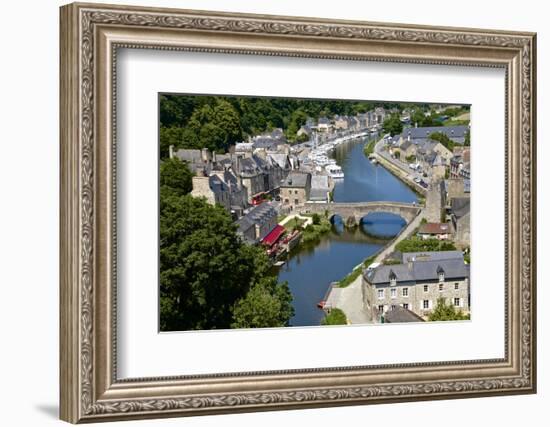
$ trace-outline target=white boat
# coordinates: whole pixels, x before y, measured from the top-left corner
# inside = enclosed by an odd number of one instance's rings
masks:
[[[335,164],[331,164],[326,166],[325,169],[329,175],[330,176],[335,179],[343,179],[344,177],[344,173],[341,167]]]

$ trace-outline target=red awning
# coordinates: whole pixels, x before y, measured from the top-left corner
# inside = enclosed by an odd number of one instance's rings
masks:
[[[286,231],[284,227],[280,225],[276,225],[274,229],[262,240],[262,243],[271,246],[280,238],[282,234]]]

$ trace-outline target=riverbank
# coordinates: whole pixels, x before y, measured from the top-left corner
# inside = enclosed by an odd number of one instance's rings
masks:
[[[293,298],[295,314],[289,323],[293,326],[305,326],[320,325],[326,313],[318,307],[318,303],[326,299],[330,284],[344,280],[342,288],[337,288],[347,309],[348,320],[354,324],[365,323],[367,314],[362,308],[361,279],[361,272],[365,264],[370,265],[370,257],[379,253],[391,241],[378,239],[379,235],[389,235],[392,218],[374,216],[368,225],[363,225],[352,230],[345,227],[339,219],[330,225],[330,231],[319,235],[317,240],[309,243],[303,242],[290,253],[284,264],[274,268],[280,282],[286,281],[289,285]],[[379,201],[393,201],[407,203],[417,202],[417,195],[406,185],[389,171],[374,164],[364,154],[365,140],[354,140],[334,148],[331,155],[342,168],[346,178],[337,182],[334,189],[334,202],[345,203]],[[301,227],[305,225],[305,218],[311,218],[313,223],[313,215],[300,214],[302,218],[289,219],[284,226],[293,228],[296,219]],[[328,229],[330,222],[323,213],[319,212],[322,222],[326,221]],[[397,229],[390,235],[396,235],[401,229]],[[279,223],[286,218],[280,217]],[[306,231],[300,227],[300,232]]]
[[[400,168],[396,166],[388,160],[383,156],[376,152],[370,154],[377,160],[379,164],[399,179],[419,196],[425,198],[427,193],[427,189],[423,187],[410,178],[410,174],[405,172]]]

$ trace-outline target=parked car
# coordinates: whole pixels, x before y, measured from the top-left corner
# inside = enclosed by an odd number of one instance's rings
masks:
[[[422,181],[419,177],[415,177],[414,180],[414,182],[419,183]]]
[[[428,185],[425,181],[421,180],[420,183],[421,186],[425,188],[428,188]]]

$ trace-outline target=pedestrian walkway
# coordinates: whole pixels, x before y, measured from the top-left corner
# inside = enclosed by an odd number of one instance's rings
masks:
[[[312,217],[304,216],[301,215],[297,213],[295,213],[288,216],[278,224],[283,226],[288,222],[295,218],[297,218],[305,221],[302,227],[304,228],[313,223],[313,221]]]

